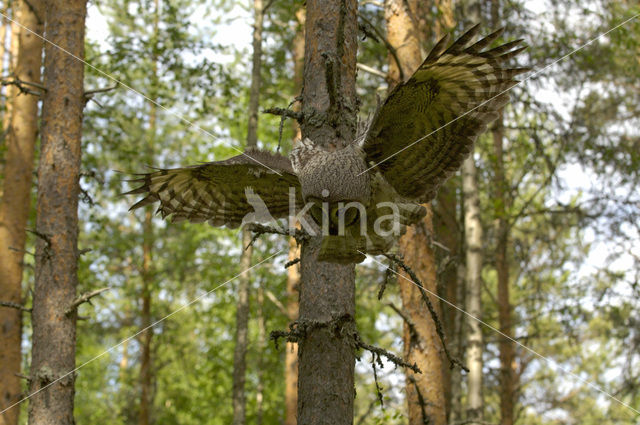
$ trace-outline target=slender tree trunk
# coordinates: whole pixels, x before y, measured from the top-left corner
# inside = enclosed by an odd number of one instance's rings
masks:
[[[142,280],[142,291],[141,296],[142,300],[141,319],[141,328],[146,329],[140,336],[141,350],[139,383],[140,381],[140,404],[138,421],[139,425],[149,425],[151,421],[152,389],[152,381],[151,350],[153,333],[153,329],[148,327],[152,324],[151,310],[153,277],[152,264],[153,237],[152,216],[151,210],[148,207],[145,211],[145,215],[143,223],[143,249]],[[150,115],[150,144],[155,132],[157,111],[156,105],[152,105]]]
[[[438,294],[453,305],[458,305],[460,301],[459,292],[464,280],[460,281],[459,270],[462,266],[460,258],[460,249],[461,227],[458,222],[457,211],[458,207],[457,190],[458,181],[452,179],[440,189],[433,209],[434,213],[434,231],[438,241],[443,247],[436,248],[437,280]],[[456,404],[459,403],[461,375],[459,368],[450,369],[448,362],[443,362],[443,369],[445,400],[447,408],[447,418],[450,423],[453,416],[459,420],[456,415],[452,415],[453,410],[460,411]],[[447,336],[452,353],[459,357],[459,331],[460,312],[445,302],[440,302],[444,331]]]
[[[411,364],[416,363],[423,373],[417,374],[410,370],[405,370],[406,378],[406,395],[408,407],[408,424],[413,425],[428,423],[436,425],[446,425],[445,378],[443,372],[444,367],[440,353],[442,349],[434,324],[429,315],[425,313],[426,309],[419,290],[412,282],[403,276],[398,281],[404,310],[417,333],[417,337],[411,334],[409,323],[404,324],[403,340],[405,360]],[[394,59],[390,61],[389,80],[394,84],[410,77],[422,62],[419,28],[415,16],[418,5],[418,0],[385,0],[385,16],[389,43],[395,48],[399,64]],[[400,250],[403,254],[406,263],[415,270],[418,276],[429,291],[437,294],[435,255],[430,245],[433,234],[432,214],[431,205],[427,204],[427,215],[422,223],[408,229],[406,234],[399,241]],[[440,314],[439,301],[432,296],[432,302]]]
[[[38,172],[36,267],[32,317],[33,335],[30,393],[38,391],[54,380],[64,377],[30,398],[29,421],[30,425],[73,425],[74,387],[75,377],[73,373],[63,376],[75,368],[76,312],[65,313],[76,297],[78,251],[77,247],[78,227],[77,215],[83,108],[84,104],[83,63],[53,45],[57,45],[79,58],[84,58],[84,34],[86,11],[86,0],[49,0],[46,4],[45,20],[47,24],[47,37],[53,44],[45,45],[45,67],[44,84],[48,88],[43,98],[41,157]]]
[[[355,268],[353,264],[345,265],[317,261],[321,238],[315,237],[302,245],[301,260],[300,311],[299,325],[304,331],[299,343],[298,420],[300,424],[311,425],[325,424],[346,425],[353,423],[354,403],[354,378],[355,356],[353,335],[356,331],[355,314]],[[333,143],[339,147],[354,140],[355,136],[357,107],[355,85],[357,41],[357,0],[307,0],[303,103],[304,119],[302,127],[302,135],[327,148]]]
[[[142,281],[141,302],[142,306],[140,314],[141,320],[141,328],[146,330],[140,334],[141,351],[139,379],[140,391],[140,402],[138,416],[138,425],[148,425],[152,423],[153,390],[152,347],[154,330],[150,327],[152,323],[152,308],[154,277],[153,260],[154,233],[151,207],[146,207],[144,213],[143,226],[143,260],[141,274]],[[153,43],[151,63],[151,87],[153,92],[158,83],[158,59],[155,48],[158,44],[160,12],[160,0],[154,0],[153,33]],[[149,116],[147,138],[147,145],[145,149],[145,155],[151,164],[154,154],[154,146],[156,138],[157,127],[158,109],[155,103],[151,103],[149,107]]]
[[[508,183],[505,175],[503,146],[504,140],[504,119],[502,113],[494,124],[492,131],[495,161],[494,165],[495,208],[497,244],[495,258],[496,263],[498,312],[499,328],[501,332],[509,337],[513,337],[513,315],[510,300],[510,292],[509,263],[507,255],[509,240],[509,227],[507,221],[507,208],[510,203],[507,193]],[[501,336],[499,345],[500,359],[500,397],[501,425],[514,425],[514,413],[517,396],[516,390],[518,386],[518,375],[516,371],[516,354],[513,342],[507,338]],[[500,26],[500,0],[493,0],[491,4],[491,15],[493,27]]]
[[[7,30],[10,26],[9,22],[6,18],[2,17],[0,20],[0,75],[8,75],[5,71],[6,65],[5,57],[6,51],[6,41],[8,32]],[[1,2],[1,10],[4,15],[7,15],[9,12],[8,4],[10,0],[6,0]],[[0,87],[0,99],[5,90],[4,87]],[[4,107],[4,100],[2,98],[0,106]],[[0,197],[2,196],[2,192],[0,190]],[[0,168],[0,173],[1,175],[2,168]],[[5,131],[4,127],[2,130]]]
[[[249,273],[244,273],[238,279],[238,293],[236,317],[236,330],[234,356],[233,389],[232,393],[233,403],[233,425],[242,425],[246,424],[246,396],[245,391],[246,357],[248,342],[249,292],[251,277]],[[246,148],[254,148],[257,144],[258,114],[261,80],[262,38],[264,12],[262,0],[254,0],[254,17],[252,73],[249,103],[249,116]],[[248,229],[243,229],[242,245],[243,249],[240,260],[240,267],[243,272],[251,267],[252,246],[249,246],[252,235]]]
[[[266,342],[266,323],[264,313],[264,287],[262,281],[258,285],[257,302],[257,310],[258,340],[257,342],[258,346],[257,375],[256,398],[256,425],[262,425],[264,413],[263,403],[264,397],[264,361]]]
[[[466,262],[466,283],[467,289],[466,310],[473,318],[467,316],[466,321],[468,326],[466,355],[469,372],[467,376],[468,393],[467,398],[467,420],[475,420],[482,421],[483,417],[482,375],[483,362],[482,358],[483,346],[483,338],[481,325],[475,318],[482,318],[482,305],[481,300],[482,288],[483,240],[483,230],[480,215],[476,165],[472,154],[464,162],[462,167],[463,181],[463,191],[465,214]],[[469,422],[475,424],[480,422]]]
[[[23,1],[14,0],[10,6],[13,22],[9,23],[10,35],[8,61],[8,65],[7,67],[10,75],[15,73],[19,49],[20,28],[14,21],[22,22],[22,18],[21,15],[22,11],[19,3]],[[12,100],[17,96],[19,92],[16,86],[10,85],[6,88],[7,99],[5,113],[3,117],[3,129],[7,129],[9,127],[13,106]]]
[[[285,356],[285,425],[297,425],[298,380],[298,347],[297,343],[287,342]],[[300,282],[300,270],[298,264],[288,268],[287,283],[287,294],[288,298],[287,309],[288,319],[293,322],[298,319],[299,307],[298,299],[299,293],[298,289]],[[300,253],[299,247],[294,239],[290,239],[289,244],[289,261],[299,257]]]
[[[22,95],[12,99],[13,109],[6,132],[7,153],[4,168],[3,195],[0,207],[0,299],[22,305],[22,276],[27,222],[29,217],[35,144],[38,132],[38,97],[31,95]],[[0,338],[3,342],[0,346],[0,410],[16,402],[22,392],[21,382],[19,377],[21,365],[21,327],[22,311],[11,308],[0,308]],[[41,71],[43,44],[41,40],[31,33],[21,32],[15,75],[22,80],[37,82],[41,82]],[[20,7],[24,24],[39,34],[43,31],[43,3],[37,0],[29,7],[24,1],[14,6]],[[18,423],[19,407],[8,411],[1,416],[5,424],[14,425]]]
[[[298,343],[287,342],[285,356],[285,418],[284,425],[297,425],[298,380]],[[294,75],[294,95],[299,96],[302,86],[304,63],[304,43],[305,9],[300,7],[296,12],[297,27],[293,42],[292,52]],[[287,316],[291,322],[298,320],[299,304],[299,297],[300,271],[299,264],[289,267],[287,274]],[[292,237],[289,241],[289,262],[300,257],[300,248]],[[301,136],[300,126],[294,121],[294,129],[295,133],[294,140],[299,140]],[[298,112],[301,108],[296,104],[295,108]]]
[[[506,195],[506,182],[504,170],[503,146],[504,130],[502,123],[502,116],[496,122],[492,133],[494,144],[495,168],[496,212],[496,232],[497,236],[496,257],[498,314],[499,328],[502,333],[510,337],[513,335],[512,324],[512,311],[509,292],[509,266],[507,252],[509,238],[506,217],[506,206],[508,202]],[[512,425],[514,421],[514,411],[517,383],[517,377],[515,369],[515,352],[513,342],[504,337],[500,337],[499,349],[500,355],[500,399],[501,425]]]

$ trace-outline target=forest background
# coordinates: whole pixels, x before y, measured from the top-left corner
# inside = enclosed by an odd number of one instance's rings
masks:
[[[290,423],[292,391],[289,360],[293,344],[269,342],[269,331],[287,329],[295,314],[295,266],[285,270],[291,242],[282,237],[261,237],[253,246],[253,264],[279,253],[252,269],[248,282],[248,337],[244,386],[237,388],[237,295],[243,243],[241,232],[198,224],[164,222],[147,211],[127,212],[132,200],[119,195],[130,188],[120,172],[145,172],[146,166],[175,167],[231,157],[245,147],[251,95],[251,36],[254,26],[254,3],[220,0],[103,0],[89,3],[85,49],[85,90],[93,90],[83,112],[79,218],[78,294],[109,288],[78,308],[76,360],[75,423],[132,423],[227,424],[238,419],[238,396],[246,401],[246,423]],[[505,25],[504,41],[523,38],[530,48],[518,58],[518,65],[532,67],[524,83],[511,90],[511,101],[501,122],[480,138],[473,156],[483,234],[481,279],[482,419],[470,413],[467,374],[456,370],[439,374],[445,414],[443,423],[592,424],[637,423],[640,406],[640,193],[637,188],[640,176],[640,21],[635,18],[577,51],[572,51],[640,12],[636,3],[621,1],[501,1],[485,2],[428,0],[420,6],[421,50],[425,55],[443,33],[460,34],[474,22],[482,22],[482,34]],[[299,93],[300,40],[304,22],[302,2],[271,2],[265,3],[259,109],[287,107]],[[436,279],[431,283],[438,295],[465,310],[470,289],[466,273],[465,196],[461,175],[454,177],[433,205],[433,226],[428,237]],[[398,287],[378,258],[357,267],[357,323],[362,339],[400,355],[410,325]],[[360,44],[357,86],[362,120],[371,114],[389,84],[393,60],[385,27],[388,2],[359,1]],[[356,367],[355,424],[402,424],[408,422],[405,389],[412,385],[404,370],[384,361],[377,367],[375,384],[369,353],[362,353]],[[8,372],[29,377],[32,338],[31,314],[37,234],[27,232],[19,310],[6,305],[1,311],[21,314],[21,370]],[[1,31],[3,71],[3,133],[7,138],[17,97],[35,96],[36,86],[14,85],[19,27],[5,18]],[[434,296],[452,354],[467,363],[471,318]],[[259,147],[289,152],[298,130],[287,121],[280,132],[280,116],[260,114],[257,141]],[[7,143],[0,144],[0,185],[4,194],[8,168]],[[4,5],[3,13],[21,23],[19,0]],[[26,228],[35,229],[36,181]],[[504,361],[504,343],[513,347],[508,367]],[[27,381],[21,378],[19,396],[29,394]],[[508,288],[506,299],[499,274],[506,272]],[[506,343],[496,328],[522,344]],[[27,401],[17,421],[27,423]],[[172,313],[149,331],[139,331]],[[114,83],[105,73],[139,92]],[[380,287],[389,281],[382,299],[378,299]],[[512,403],[511,414],[505,413],[505,399]],[[440,347],[436,337],[424,343]],[[34,172],[40,155],[36,144]]]

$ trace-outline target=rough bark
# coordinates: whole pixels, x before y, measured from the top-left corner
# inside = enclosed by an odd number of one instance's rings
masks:
[[[2,201],[0,207],[0,299],[22,305],[22,285],[23,263],[27,224],[30,208],[34,153],[38,130],[38,97],[31,95],[21,95],[11,99],[13,111],[9,120],[9,126],[6,130],[6,147]],[[21,364],[21,329],[22,311],[14,308],[0,308],[0,396],[0,410],[18,401],[22,391],[19,375]],[[29,32],[22,31],[20,38],[15,75],[22,80],[40,83],[43,45],[42,40]],[[43,5],[41,1],[33,0],[30,7],[24,2],[19,2],[23,24],[41,35],[43,27]],[[4,413],[0,419],[7,425],[14,425],[18,423],[19,409],[15,408]]]
[[[284,425],[297,425],[298,378],[298,348],[297,343],[287,342],[285,357],[285,418]],[[300,7],[296,12],[297,27],[293,42],[292,52],[294,75],[294,96],[299,95],[302,88],[304,57],[304,39],[305,9]],[[300,270],[298,264],[288,268],[287,281],[287,317],[292,322],[298,320],[299,302],[298,290],[300,282]],[[300,248],[292,237],[289,241],[289,262],[300,257]],[[297,122],[293,121],[294,131],[294,143],[301,138],[301,130]],[[294,107],[299,110],[299,104]]]
[[[285,363],[285,425],[297,425],[298,380],[298,347],[297,343],[286,342]],[[298,295],[299,297],[300,270],[297,264],[288,268],[287,283],[287,313],[289,320],[293,322],[298,319],[299,308]],[[289,242],[289,262],[300,256],[300,250],[295,240],[292,237]]]
[[[504,169],[503,147],[504,129],[502,122],[502,116],[496,122],[492,131],[494,146],[495,165],[494,176],[495,180],[494,185],[496,193],[495,205],[497,243],[495,256],[497,276],[497,294],[499,329],[505,335],[512,337],[513,333],[512,326],[512,308],[510,303],[509,284],[509,267],[507,251],[509,241],[508,226],[506,219],[506,206],[508,202],[505,189],[506,183]],[[515,369],[515,352],[513,342],[507,338],[501,336],[499,345],[500,369],[500,399],[501,425],[512,425],[514,421],[514,411],[517,383],[517,375]]]
[[[233,406],[233,425],[242,425],[246,424],[246,397],[245,390],[246,358],[248,343],[249,293],[251,277],[249,273],[244,273],[238,279],[238,292],[236,316],[236,326],[232,396]],[[252,64],[252,72],[249,103],[249,115],[246,148],[251,148],[257,146],[258,114],[261,78],[262,38],[264,11],[262,0],[254,0],[254,27],[252,45],[253,49]],[[240,260],[240,267],[243,272],[251,267],[252,246],[248,246],[251,241],[252,233],[247,229],[243,229],[242,238],[243,250]]]
[[[303,244],[301,252],[300,314],[299,323],[304,332],[299,344],[298,422],[307,425],[329,424],[334,425],[352,424],[354,408],[354,377],[355,355],[353,334],[356,330],[355,317],[355,268],[353,264],[343,265],[316,261],[321,240],[316,237]],[[357,107],[355,86],[357,39],[357,0],[307,0],[305,54],[302,135],[325,147],[340,146],[353,141],[355,136]]]
[[[405,372],[407,377],[406,392],[408,407],[408,425],[428,424],[446,425],[446,412],[444,386],[442,348],[435,325],[427,312],[418,287],[410,283],[400,285],[400,280],[409,282],[407,277],[398,279],[405,314],[412,320],[417,337],[412,337],[408,324],[405,323],[403,335],[405,361],[411,364],[416,363],[423,373],[417,375],[411,371]],[[426,289],[431,292],[436,293],[436,272],[433,252],[429,245],[432,234],[432,211],[430,207],[423,222],[410,228],[400,242],[400,248],[406,263],[414,270]],[[430,295],[431,301],[438,315],[442,316],[437,298]]]
[[[404,348],[404,359],[410,364],[416,363],[423,373],[417,374],[406,368],[406,396],[408,407],[408,425],[421,425],[427,422],[436,425],[446,425],[446,411],[444,389],[443,362],[441,356],[442,347],[436,332],[435,325],[426,311],[419,289],[403,276],[398,279],[404,311],[413,324],[417,336],[412,334],[408,323],[404,324],[403,338]],[[418,7],[418,0],[385,0],[385,14],[388,41],[394,47],[397,63],[394,57],[390,62],[389,79],[392,84],[410,77],[422,61],[419,31],[413,13]],[[399,242],[400,250],[407,264],[414,270],[427,290],[437,293],[435,255],[430,245],[433,232],[431,204],[426,204],[427,214],[423,222],[409,229]],[[440,315],[438,299],[432,296],[432,302]]]
[[[483,363],[482,357],[483,341],[481,324],[474,318],[482,318],[482,304],[481,300],[482,284],[481,276],[483,259],[483,230],[480,218],[477,177],[477,172],[474,159],[471,155],[464,161],[462,169],[463,179],[463,192],[465,212],[466,264],[466,284],[467,288],[466,305],[466,310],[472,317],[466,316],[467,326],[468,326],[466,355],[469,372],[467,376],[467,420],[474,421],[483,421],[482,371]],[[475,425],[480,422],[468,422]]]
[[[75,368],[76,312],[64,313],[76,296],[78,251],[77,246],[78,228],[77,209],[78,203],[82,124],[84,102],[83,81],[84,64],[51,44],[45,44],[44,84],[47,88],[43,101],[41,145],[41,156],[38,171],[36,267],[32,317],[33,335],[30,393],[39,392],[30,398],[29,423],[33,425],[70,425],[74,423],[73,415],[75,374],[69,373]],[[80,58],[84,58],[84,34],[86,11],[86,0],[49,0],[46,4],[47,39]],[[63,378],[41,391],[45,386],[58,378]]]

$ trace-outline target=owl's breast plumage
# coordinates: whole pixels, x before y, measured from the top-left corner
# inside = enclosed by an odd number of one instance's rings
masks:
[[[331,202],[345,201],[346,202],[355,201],[368,204],[371,192],[370,178],[362,152],[358,147],[351,145],[344,148],[330,152],[318,148],[307,160],[298,172],[298,177],[301,184],[303,197],[307,199],[313,197]]]

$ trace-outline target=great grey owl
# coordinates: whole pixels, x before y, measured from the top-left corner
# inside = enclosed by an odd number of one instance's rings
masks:
[[[458,169],[472,150],[475,140],[499,114],[508,100],[507,90],[517,83],[514,78],[528,68],[507,68],[504,63],[524,49],[519,39],[485,51],[503,32],[497,31],[475,43],[471,42],[478,30],[477,24],[447,48],[448,36],[439,41],[419,68],[406,82],[397,85],[382,103],[365,131],[353,142],[340,149],[325,149],[306,138],[296,143],[289,157],[254,149],[229,159],[181,168],[159,170],[141,175],[133,180],[143,185],[126,194],[146,194],[131,209],[160,201],[158,212],[164,217],[171,216],[172,221],[207,222],[215,226],[237,227],[255,212],[258,201],[274,219],[290,216],[293,208],[306,210],[325,231],[318,260],[348,263],[363,261],[364,253],[379,254],[388,250],[407,225],[415,223],[425,215],[425,209],[420,205],[433,199],[439,186]]]

